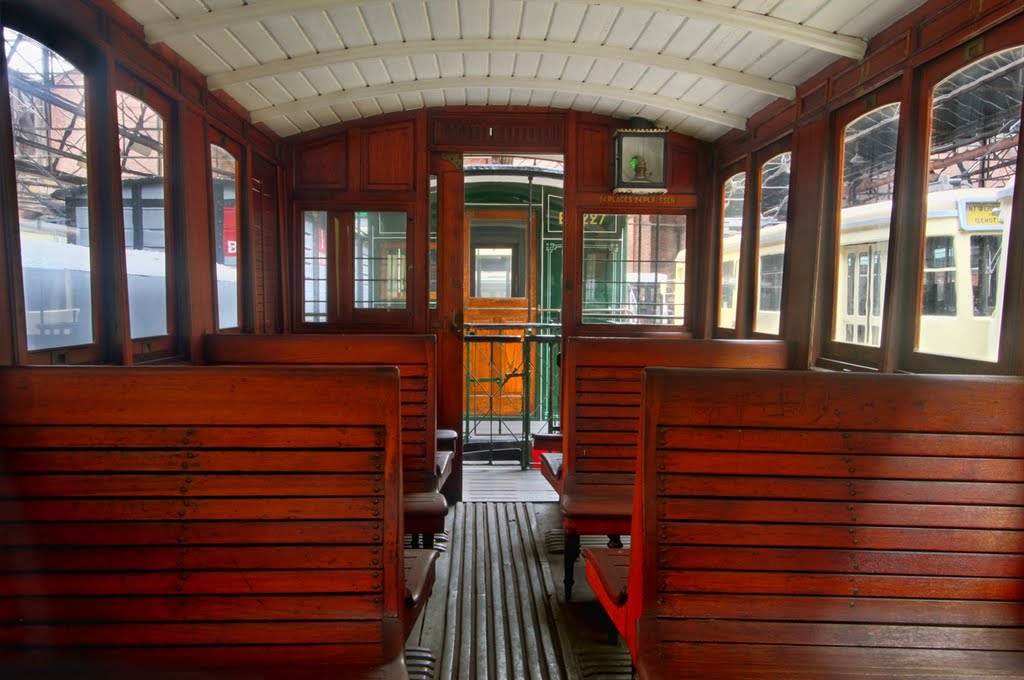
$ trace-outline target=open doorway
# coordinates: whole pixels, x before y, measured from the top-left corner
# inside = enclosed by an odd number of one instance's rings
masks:
[[[463,157],[465,203],[463,225],[463,337],[464,341],[463,444],[465,467],[464,500],[556,500],[556,496],[535,466],[533,437],[560,433],[558,357],[561,339],[563,212],[563,158],[559,155],[498,155],[476,154]]]

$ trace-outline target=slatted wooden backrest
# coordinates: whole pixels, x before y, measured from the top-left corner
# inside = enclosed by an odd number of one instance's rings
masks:
[[[389,662],[402,654],[400,611],[404,596],[398,419],[399,379],[395,368],[250,367],[78,368],[0,369],[0,621],[0,665],[10,664],[34,650],[56,657],[85,657],[112,664],[109,677],[129,677],[141,669],[185,667],[286,670],[282,678],[323,663],[345,668]]]
[[[563,431],[566,439],[562,474],[569,491],[578,484],[633,484],[639,440],[641,385],[641,371],[647,366],[729,368],[787,368],[788,352],[786,342],[779,340],[701,340],[571,337],[566,341],[565,360],[566,389]]]
[[[840,658],[850,671],[856,658],[865,664],[903,664],[931,678],[926,668],[952,667],[975,670],[1024,668],[1024,379],[770,371],[646,370],[641,515],[635,516],[632,576],[641,607],[640,652],[702,672],[701,663],[735,664],[736,675],[717,667],[721,677],[748,677],[757,664],[784,661],[794,669]]]
[[[206,362],[212,364],[287,364],[362,365],[397,365],[400,371],[402,395],[401,414],[404,487],[407,492],[436,491],[436,480],[434,475],[436,424],[436,357],[434,336],[408,335],[256,335],[214,334],[203,337],[203,355]]]

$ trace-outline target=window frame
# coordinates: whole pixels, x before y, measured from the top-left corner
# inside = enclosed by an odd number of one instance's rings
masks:
[[[10,85],[6,57],[0,66],[0,124],[3,128],[0,139],[5,156],[13,159],[9,166],[5,163],[0,180],[0,193],[3,197],[3,222],[13,234],[7,234],[9,257],[6,268],[8,277],[0,287],[10,291],[13,304],[9,315],[13,359],[16,364],[37,365],[103,363],[111,358],[110,342],[112,325],[105,311],[105,300],[109,278],[105,260],[105,240],[100,226],[111,217],[99,188],[106,185],[105,163],[100,152],[106,115],[110,111],[107,100],[108,64],[100,50],[51,24],[10,12],[4,16],[0,29],[11,29],[53,51],[84,75],[84,98],[87,157],[87,192],[89,207],[89,252],[93,338],[91,343],[28,350],[26,311],[14,158],[14,143],[11,118]]]
[[[297,333],[316,333],[342,331],[353,333],[379,333],[383,331],[411,331],[413,323],[416,277],[410,275],[410,267],[413,262],[415,231],[415,205],[401,202],[373,204],[357,203],[342,205],[318,201],[296,201],[293,215],[293,244],[295,255],[292,259],[295,269],[292,277],[294,287],[293,326]],[[356,212],[397,212],[406,214],[406,233],[405,308],[392,310],[355,308],[355,285],[354,240],[355,216]],[[308,212],[325,212],[327,216],[327,322],[305,321],[304,278],[304,214]]]
[[[248,295],[247,277],[250,265],[248,254],[251,250],[249,242],[248,207],[246,174],[245,147],[214,126],[209,126],[207,144],[207,159],[211,189],[210,198],[210,235],[212,248],[210,253],[211,279],[213,306],[213,326],[217,333],[239,334],[249,327],[250,320],[246,303]],[[215,204],[212,186],[213,179],[212,164],[212,148],[215,144],[234,157],[236,164],[235,189],[236,212],[238,223],[236,236],[238,243],[236,270],[237,286],[237,323],[236,327],[220,328],[216,267],[216,239]]]
[[[136,361],[146,361],[174,356],[177,352],[178,341],[177,248],[176,212],[178,207],[172,181],[177,173],[176,138],[174,131],[174,103],[170,98],[132,73],[119,68],[115,73],[111,87],[113,142],[113,149],[120,149],[116,102],[117,93],[122,92],[142,102],[162,117],[164,127],[163,152],[164,156],[163,203],[165,233],[164,238],[167,302],[167,332],[161,335],[131,338],[127,272],[124,259],[117,268],[124,293],[123,321],[125,342],[130,343],[132,358]],[[116,216],[114,242],[123,259],[127,249],[124,241],[122,172],[115,168],[117,190],[113,194]]]
[[[632,336],[636,335],[653,336],[669,336],[688,339],[693,337],[694,308],[696,297],[693,290],[698,286],[691,283],[694,270],[693,256],[698,226],[696,207],[661,208],[653,206],[631,206],[626,208],[588,205],[577,207],[575,224],[579,235],[579,253],[576,271],[576,309],[575,314],[576,334],[592,336]],[[616,215],[684,216],[686,220],[686,234],[685,239],[687,256],[685,270],[684,309],[688,311],[684,315],[683,323],[679,325],[635,324],[606,324],[584,323],[584,297],[586,266],[586,252],[584,240],[584,223],[586,216],[591,214]]]
[[[789,136],[775,143],[760,149],[752,155],[745,194],[746,209],[741,253],[749,259],[742,270],[746,275],[744,293],[738,295],[738,300],[744,300],[744,307],[737,310],[737,331],[740,327],[739,314],[743,312],[745,337],[761,339],[776,339],[785,337],[787,310],[787,271],[792,249],[789,242],[792,232],[789,222],[789,211],[792,207],[792,164],[794,160],[792,138]],[[761,251],[760,246],[762,187],[763,166],[770,160],[784,153],[790,153],[791,166],[785,237],[783,241],[783,264],[778,332],[770,333],[755,330],[758,307]]]
[[[1024,47],[1019,21],[1007,21],[972,41],[967,48],[960,46],[927,63],[921,70],[914,93],[918,103],[915,117],[913,147],[916,151],[915,157],[908,160],[909,189],[915,194],[908,202],[907,215],[900,217],[907,223],[906,242],[909,246],[900,261],[904,275],[901,290],[902,307],[905,311],[900,322],[900,337],[894,352],[898,369],[916,373],[946,373],[992,375],[1011,375],[1019,373],[1024,351],[1020,350],[1022,326],[1019,316],[1019,304],[1004,304],[1000,330],[999,353],[996,362],[933,354],[917,350],[918,335],[924,279],[924,254],[926,231],[928,175],[932,130],[933,92],[936,85],[961,69],[1007,49]],[[1024,149],[1018,138],[1016,175],[1012,199],[1013,211],[1008,238],[1003,247],[1008,248],[1003,295],[1012,295],[1014,290],[1020,290],[1024,267],[1024,182]]]
[[[908,105],[903,99],[904,88],[902,77],[891,81],[838,109],[832,116],[831,141],[831,167],[835,176],[831,188],[832,204],[827,208],[830,212],[830,221],[823,224],[829,261],[819,284],[826,307],[822,316],[820,361],[834,361],[880,371],[884,361],[885,351],[891,332],[890,310],[895,292],[893,285],[896,251],[895,245],[901,240],[897,232],[897,217],[901,203],[905,138],[908,133]],[[890,212],[888,242],[885,267],[885,279],[881,283],[883,294],[880,343],[879,347],[835,340],[835,333],[838,320],[836,312],[839,293],[837,275],[840,270],[841,246],[840,234],[842,203],[844,141],[846,127],[857,119],[878,109],[893,104],[900,104],[899,132],[896,157],[892,205]],[[866,330],[870,339],[870,323]],[[874,287],[869,277],[868,285]]]
[[[716,178],[716,216],[712,252],[713,289],[715,293],[713,297],[714,310],[713,337],[720,338],[736,338],[741,325],[745,303],[744,287],[747,283],[747,261],[750,257],[746,246],[749,218],[751,214],[749,196],[751,180],[748,161],[744,159],[722,169]],[[736,264],[733,274],[735,280],[734,286],[733,327],[721,326],[722,276],[724,239],[723,234],[725,214],[725,183],[738,174],[744,175],[744,200],[742,208],[742,223],[740,235],[740,242]]]

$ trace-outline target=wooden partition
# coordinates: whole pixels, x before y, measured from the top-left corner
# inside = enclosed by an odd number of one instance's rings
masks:
[[[398,444],[399,377],[396,368],[281,367],[162,367],[0,369],[0,443],[4,475],[0,489],[0,621],[0,663],[12,674],[48,671],[54,677],[143,677],[155,670],[211,671],[237,677],[296,677],[365,670],[368,677],[404,677],[402,615],[406,606]]]
[[[627,583],[614,573],[623,556],[596,550],[587,556],[598,573],[591,578],[631,646],[641,678],[692,677],[744,680],[767,678],[1021,678],[1024,663],[1024,379],[800,372],[649,369],[645,371],[643,447]]]
[[[436,469],[435,447],[436,413],[435,341],[433,336],[407,335],[252,335],[216,334],[203,337],[203,355],[206,362],[212,364],[292,364],[357,365],[397,365],[401,376],[401,399],[403,478],[403,489],[408,493],[435,491],[442,471]]]
[[[713,340],[569,337],[566,344],[563,372],[565,376],[564,419],[564,456],[556,478],[559,482],[565,539],[566,595],[571,595],[574,564],[579,554],[579,535],[584,534],[607,534],[617,543],[617,536],[629,534],[641,416],[641,374],[644,366],[746,368],[787,368],[787,344],[780,340]]]

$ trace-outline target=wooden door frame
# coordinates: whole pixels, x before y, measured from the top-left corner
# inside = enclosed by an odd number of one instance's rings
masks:
[[[430,173],[437,178],[437,307],[430,310],[428,321],[431,331],[437,337],[437,428],[453,430],[458,433],[451,473],[445,487],[445,495],[451,503],[461,501],[463,493],[462,408],[462,391],[464,387],[464,351],[462,333],[464,306],[463,276],[464,268],[464,179],[461,153],[431,152],[430,157]]]

